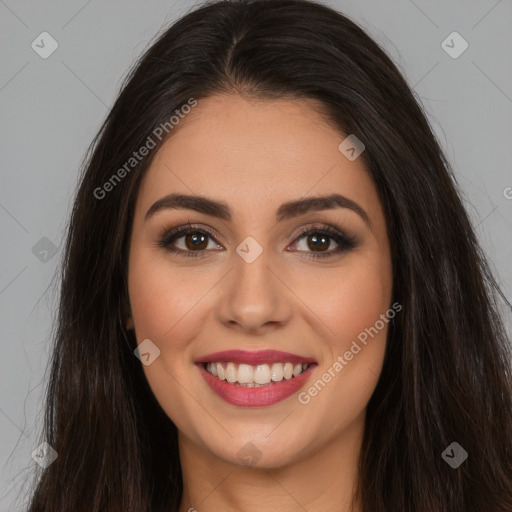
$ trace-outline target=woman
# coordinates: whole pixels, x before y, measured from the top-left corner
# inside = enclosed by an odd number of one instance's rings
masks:
[[[491,274],[459,197],[453,175],[423,114],[402,76],[382,50],[354,23],[328,7],[302,0],[209,3],[181,18],[153,44],[132,71],[92,147],[76,197],[66,246],[61,300],[48,393],[44,439],[59,456],[43,470],[31,500],[30,512],[75,510],[102,511],[281,510],[451,512],[512,511],[512,390],[510,345],[498,313],[498,299],[511,308]]]

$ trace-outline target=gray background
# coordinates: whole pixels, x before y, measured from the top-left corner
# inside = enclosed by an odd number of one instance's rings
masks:
[[[140,1],[0,1],[0,113],[0,184],[1,265],[0,270],[1,351],[0,366],[0,511],[23,510],[23,500],[15,500],[37,465],[30,455],[39,444],[45,371],[49,355],[49,337],[58,289],[55,274],[60,262],[60,250],[79,166],[89,144],[114,101],[122,79],[134,61],[158,32],[198,2]],[[512,181],[510,144],[512,140],[511,0],[425,1],[333,0],[325,3],[341,10],[363,26],[391,54],[418,95],[464,190],[464,198],[480,239],[508,298],[512,300]],[[467,50],[455,60],[446,53],[440,44],[455,30],[470,44]],[[30,45],[45,30],[58,42],[58,48],[48,59],[42,59]],[[457,42],[447,44],[460,48]]]

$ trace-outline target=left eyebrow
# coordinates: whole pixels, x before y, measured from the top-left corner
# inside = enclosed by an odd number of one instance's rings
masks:
[[[276,211],[276,221],[280,222],[313,211],[319,211],[340,208],[350,209],[359,215],[371,229],[371,222],[367,213],[358,203],[346,197],[339,194],[332,194],[327,196],[311,197],[287,202],[282,204]],[[228,221],[232,220],[232,211],[226,203],[202,196],[179,194],[169,194],[156,201],[148,210],[145,215],[145,220],[147,220],[159,211],[166,209],[188,209],[192,210]]]

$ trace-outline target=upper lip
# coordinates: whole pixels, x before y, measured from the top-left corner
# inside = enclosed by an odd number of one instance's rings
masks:
[[[196,363],[220,362],[225,361],[241,364],[256,365],[268,363],[282,362],[299,363],[315,363],[314,359],[310,357],[305,357],[295,354],[287,352],[272,350],[266,350],[254,352],[242,350],[227,350],[209,354],[197,359]]]

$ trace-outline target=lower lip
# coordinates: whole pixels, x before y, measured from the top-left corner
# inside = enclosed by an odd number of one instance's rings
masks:
[[[251,388],[233,384],[215,377],[205,369],[201,362],[198,366],[202,375],[212,391],[213,391],[221,398],[230,404],[242,407],[260,407],[272,405],[281,401],[293,394],[301,388],[309,377],[317,364],[312,364],[298,376],[272,383],[266,386],[256,387]]]

